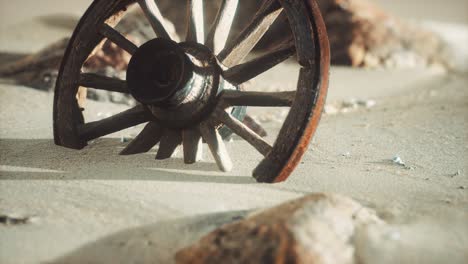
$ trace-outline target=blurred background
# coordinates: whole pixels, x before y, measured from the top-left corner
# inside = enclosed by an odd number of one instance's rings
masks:
[[[449,0],[445,1],[433,0],[370,0],[377,3],[390,12],[395,13],[404,18],[413,19],[432,19],[438,21],[447,22],[468,23],[468,1],[464,0]],[[4,27],[29,20],[33,17],[54,14],[67,14],[76,16],[80,16],[92,2],[91,0],[78,0],[72,1],[48,0],[38,1],[22,0],[10,1],[2,0],[0,3],[0,16],[1,26]]]

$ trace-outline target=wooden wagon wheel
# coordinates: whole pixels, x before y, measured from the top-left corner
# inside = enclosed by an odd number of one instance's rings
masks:
[[[265,0],[251,22],[234,40],[227,43],[229,30],[235,17],[238,0],[223,0],[219,12],[208,33],[204,34],[203,0],[188,0],[188,28],[185,42],[178,43],[172,40],[164,27],[163,18],[154,0],[95,0],[80,21],[71,39],[63,60],[57,82],[54,101],[54,136],[56,144],[69,148],[80,149],[86,146],[88,141],[143,123],[148,123],[141,133],[123,150],[121,154],[133,154],[147,152],[159,142],[157,159],[169,158],[179,143],[183,145],[185,163],[195,163],[203,141],[207,143],[216,162],[221,170],[229,171],[233,166],[218,130],[223,124],[265,156],[252,173],[258,182],[277,182],[285,180],[291,173],[302,157],[319,123],[328,87],[329,47],[325,26],[315,0]],[[139,102],[137,106],[111,117],[86,124],[76,98],[79,86],[131,94]],[[246,106],[291,107],[273,147],[234,116],[227,109],[234,106]],[[126,81],[82,72],[82,66],[96,47],[106,38],[132,55],[128,68]],[[297,91],[285,92],[264,92],[242,91],[237,88],[242,84],[296,54],[300,67]],[[118,18],[133,3],[139,5],[158,37],[138,47],[114,28]],[[294,38],[284,42],[272,51],[250,61],[243,61],[270,27],[281,14],[286,15]]]

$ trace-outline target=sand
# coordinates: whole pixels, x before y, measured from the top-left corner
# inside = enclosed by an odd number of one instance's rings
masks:
[[[252,210],[270,206],[314,192],[331,192],[349,196],[374,209],[392,226],[399,242],[397,247],[389,248],[379,242],[376,251],[380,261],[397,257],[398,263],[468,263],[468,133],[468,78],[463,73],[447,73],[439,69],[388,70],[369,70],[332,67],[328,101],[329,113],[324,115],[316,136],[301,164],[286,182],[273,185],[255,183],[250,173],[261,157],[247,144],[238,138],[227,144],[236,168],[230,173],[219,173],[207,150],[203,162],[192,166],[184,165],[179,151],[175,158],[165,161],[154,161],[155,150],[138,156],[122,157],[116,154],[126,145],[120,139],[135,135],[139,128],[130,129],[92,142],[84,150],[76,151],[54,146],[52,138],[52,94],[2,82],[0,86],[0,215],[34,217],[29,224],[14,226],[0,225],[0,263],[85,263],[171,262],[175,251],[216,227]],[[56,27],[21,17],[1,30],[0,47],[2,52],[26,52],[35,50],[69,33],[70,26]],[[284,63],[253,82],[252,87],[261,90],[288,89],[294,87],[297,67],[289,63]],[[99,102],[88,102],[86,119],[93,120],[124,110],[125,106]],[[252,114],[260,118],[270,134],[267,140],[272,142],[280,127],[281,111],[276,114],[267,113],[263,110],[252,109]],[[341,108],[342,103],[351,102],[353,98],[376,101],[374,107]],[[444,25],[456,23],[466,32],[463,17],[454,15],[452,19],[445,15]],[[50,10],[38,9],[36,14],[43,15],[67,9],[54,5]],[[390,161],[397,155],[406,163],[403,167]],[[404,10],[401,4],[394,7],[394,11]],[[430,19],[420,12],[417,19]],[[86,6],[82,0],[76,6]]]

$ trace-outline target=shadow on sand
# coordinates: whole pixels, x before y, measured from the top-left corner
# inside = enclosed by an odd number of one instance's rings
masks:
[[[248,175],[235,175],[219,172],[215,163],[199,162],[193,165],[185,165],[181,158],[173,158],[162,161],[155,160],[156,151],[152,151],[144,154],[128,156],[118,156],[118,152],[126,145],[117,139],[99,139],[82,150],[72,150],[57,146],[53,143],[53,139],[0,139],[0,180],[137,180],[160,181],[203,182],[239,184],[255,183],[254,179]]]
[[[218,213],[159,222],[151,225],[124,230],[87,244],[63,256],[48,263],[52,264],[65,263],[69,264],[88,263],[116,264],[121,263],[173,263],[175,253],[181,249],[194,243],[203,236],[222,225],[238,220],[243,219],[248,213],[248,211],[236,211],[232,212]]]

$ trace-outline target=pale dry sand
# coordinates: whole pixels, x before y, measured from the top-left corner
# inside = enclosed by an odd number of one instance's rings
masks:
[[[0,226],[0,263],[132,263],[170,263],[174,252],[217,226],[243,215],[250,210],[269,206],[313,192],[333,192],[352,197],[376,210],[390,225],[389,237],[377,237],[369,247],[365,263],[468,263],[468,133],[468,79],[465,74],[447,74],[437,70],[358,70],[334,67],[331,76],[329,103],[338,103],[352,99],[375,99],[376,105],[371,108],[348,109],[348,113],[327,114],[323,117],[317,134],[301,164],[287,182],[273,185],[257,184],[249,174],[261,157],[243,141],[237,139],[227,145],[236,165],[233,173],[219,173],[206,150],[204,162],[193,166],[184,166],[179,154],[169,161],[154,161],[155,152],[124,158],[116,154],[125,146],[120,136],[136,135],[138,127],[93,142],[83,151],[68,150],[54,145],[52,139],[52,94],[7,84],[0,84],[0,215],[21,216],[35,216],[33,223],[16,226]],[[68,27],[52,27],[48,24],[23,20],[11,27],[1,29],[0,51],[31,51],[69,33]],[[293,88],[298,68],[286,63],[256,80],[252,86],[264,90]],[[120,111],[126,107],[106,103],[88,102],[89,120]],[[280,112],[264,120],[264,125],[272,135],[267,139],[271,141],[280,128],[276,119],[282,116]],[[408,166],[404,167],[390,162],[398,154]],[[270,114],[254,109],[252,113],[260,117]]]

